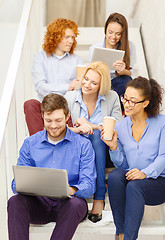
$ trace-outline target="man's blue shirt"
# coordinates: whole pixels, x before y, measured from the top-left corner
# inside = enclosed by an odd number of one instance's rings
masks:
[[[74,194],[80,197],[85,198],[89,198],[95,191],[96,172],[94,159],[95,157],[94,151],[91,142],[86,138],[78,134],[73,133],[71,130],[67,129],[64,139],[55,145],[49,142],[47,136],[46,130],[41,131],[27,138],[24,142],[21,148],[18,160],[17,165],[26,166],[38,167],[60,169],[66,169],[68,173],[69,185],[78,188],[78,191]],[[15,182],[13,179],[12,185],[12,189],[14,193],[16,193]]]

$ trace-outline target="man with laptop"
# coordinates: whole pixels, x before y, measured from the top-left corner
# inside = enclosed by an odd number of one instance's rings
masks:
[[[17,193],[17,183],[14,178],[12,182],[12,191],[17,194],[11,197],[8,202],[8,222],[9,240],[29,240],[29,224],[45,224],[51,222],[57,222],[51,237],[51,240],[71,240],[78,225],[86,216],[87,212],[87,204],[85,198],[89,198],[95,191],[96,172],[94,158],[94,151],[90,141],[86,138],[78,134],[76,134],[67,128],[66,123],[69,117],[69,112],[67,102],[61,95],[55,94],[48,94],[43,100],[41,106],[45,129],[27,138],[21,147],[17,165],[29,167],[36,167],[44,169],[66,169],[68,174],[69,186],[69,193],[71,197],[60,198],[55,195],[50,197],[50,193],[46,196],[34,196],[34,192],[31,196],[30,191],[25,194]],[[29,170],[29,181],[33,184],[32,178]],[[42,179],[41,189],[43,184],[45,185]],[[51,181],[49,178],[50,184],[51,186]]]

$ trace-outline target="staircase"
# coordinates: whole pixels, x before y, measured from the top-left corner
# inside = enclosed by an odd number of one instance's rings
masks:
[[[0,107],[1,111],[0,126],[0,180],[1,184],[0,193],[0,208],[1,216],[0,220],[1,240],[8,240],[7,227],[7,214],[6,210],[8,197],[9,199],[12,195],[10,186],[13,176],[12,169],[12,165],[16,164],[19,150],[24,140],[28,135],[28,133],[24,117],[23,108],[24,101],[31,98],[36,97],[31,77],[31,68],[33,55],[40,50],[45,27],[44,25],[46,0],[25,0],[24,7],[19,25],[9,25],[9,32],[12,36],[10,40],[11,45],[8,49],[9,54],[6,59],[7,65],[4,61],[3,74],[2,73],[3,78],[0,84],[2,83],[0,91]],[[164,215],[164,205],[156,207],[146,207],[144,219],[141,229],[140,228],[139,240],[160,240],[165,239]],[[88,239],[93,240],[102,239],[107,240],[114,239],[115,229],[113,222],[109,222],[107,225],[94,227],[90,225],[88,227],[87,222],[82,222],[78,228],[73,239],[75,240]],[[80,28],[80,34],[77,39],[78,43],[76,51],[83,58],[85,63],[88,62],[88,50],[90,45],[103,39],[103,28]],[[134,44],[138,50],[136,58],[137,60],[135,75],[134,76],[140,75],[148,77],[145,59],[141,39],[140,33],[138,28],[129,28],[129,38]],[[51,223],[47,225],[37,226],[30,226],[30,240],[34,240],[38,239],[43,240],[49,239],[55,223]],[[106,211],[110,214],[108,199],[106,196]],[[1,43],[0,48],[5,51]],[[5,27],[1,25],[0,27]],[[8,41],[8,39],[3,41]]]

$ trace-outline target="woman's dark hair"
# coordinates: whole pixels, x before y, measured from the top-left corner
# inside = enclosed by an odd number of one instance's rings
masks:
[[[114,13],[110,15],[106,21],[104,29],[105,35],[106,35],[107,28],[110,22],[115,22],[119,23],[122,27],[122,31],[121,38],[119,42],[118,47],[117,49],[126,51],[125,52],[125,54],[123,60],[124,61],[126,65],[126,69],[130,70],[130,52],[129,48],[128,33],[128,24],[126,19],[122,14],[116,13]]]
[[[132,87],[141,91],[141,93],[144,97],[145,100],[149,100],[150,101],[147,107],[144,109],[148,116],[149,117],[155,117],[160,111],[160,110],[162,103],[162,96],[164,91],[162,87],[159,85],[157,81],[153,79],[149,79],[149,80],[143,77],[140,76],[132,80],[127,83],[126,88],[131,87]]]

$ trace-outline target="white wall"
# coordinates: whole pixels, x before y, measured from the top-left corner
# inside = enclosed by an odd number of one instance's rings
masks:
[[[4,0],[0,0],[0,5],[1,5]]]
[[[25,0],[0,0],[0,31],[1,35],[0,40],[0,64],[1,68],[0,83],[0,96],[1,96],[5,81],[7,72],[9,65],[10,59],[12,52],[18,27],[18,26],[22,12]]]
[[[5,23],[17,23],[19,22],[22,11],[24,4],[25,0],[0,0],[0,22]]]
[[[146,53],[146,57],[148,65],[149,71],[149,76],[157,80],[165,90],[165,83],[164,79],[165,75],[165,46],[164,42],[165,36],[164,19],[165,9],[165,1],[163,0],[139,0],[139,3],[134,16],[134,24],[141,24],[142,26],[142,34],[144,41],[144,45]],[[163,109],[163,113],[165,113],[165,95],[164,93]]]
[[[110,14],[114,12],[116,12],[120,13],[124,15],[128,21],[129,26],[131,27],[132,25],[132,14],[133,16],[135,6],[137,5],[139,0],[106,0],[106,20]]]
[[[0,81],[0,99],[2,94],[2,93],[6,77],[9,65],[10,59],[12,54],[12,50],[14,45],[16,35],[18,27],[18,24],[16,23],[0,23],[0,31],[1,35],[0,40],[0,64],[1,68]]]
[[[165,6],[165,1],[163,0],[140,0],[139,3],[136,13],[134,17],[134,24],[141,24],[142,26],[142,35],[144,39],[144,44],[146,52],[147,60],[149,66],[149,70],[150,76],[157,79],[160,83],[164,84],[163,77],[164,79],[165,71],[165,58],[164,60],[165,46],[164,42],[165,36],[164,22]]]

